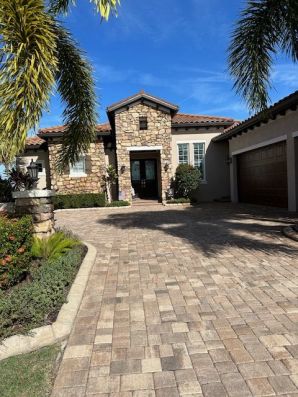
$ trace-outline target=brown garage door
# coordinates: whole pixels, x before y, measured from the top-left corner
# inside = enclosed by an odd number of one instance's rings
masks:
[[[238,189],[239,201],[249,203],[281,207],[288,207],[287,190],[287,173],[286,150],[286,142],[281,142],[244,153],[237,156],[238,174]]]

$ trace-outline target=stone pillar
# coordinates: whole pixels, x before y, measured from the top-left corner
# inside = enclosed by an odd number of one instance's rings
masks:
[[[51,190],[30,190],[26,191],[21,191],[12,193],[15,200],[15,215],[32,215],[33,221],[34,232],[34,236],[40,238],[44,238],[49,236],[54,233],[54,208],[52,198],[55,194],[55,191]]]

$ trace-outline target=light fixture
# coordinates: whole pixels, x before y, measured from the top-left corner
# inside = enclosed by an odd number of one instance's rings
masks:
[[[126,168],[125,164],[124,166],[123,164],[120,169],[122,175],[125,171],[126,169]]]
[[[27,165],[27,169],[30,176],[34,183],[35,182],[38,180],[38,167],[37,163],[33,161],[33,159],[32,158],[28,167]]]
[[[166,173],[169,169],[169,162],[166,161],[164,165],[164,169]]]

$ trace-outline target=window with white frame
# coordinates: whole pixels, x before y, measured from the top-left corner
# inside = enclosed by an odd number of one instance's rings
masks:
[[[201,143],[193,143],[193,165],[200,170],[202,180],[205,180],[205,143],[203,142],[199,142]]]
[[[85,176],[86,174],[86,160],[84,155],[81,155],[78,161],[72,165],[70,163],[70,175],[73,176]]]
[[[178,160],[179,164],[189,164],[189,145],[186,143],[180,143],[182,144],[178,144]]]
[[[183,142],[177,144],[178,148],[178,164],[190,164],[199,169],[201,174],[201,180],[206,181],[205,158],[205,142],[195,142],[193,141],[185,143]]]

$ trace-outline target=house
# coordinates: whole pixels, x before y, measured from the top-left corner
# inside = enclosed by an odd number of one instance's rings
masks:
[[[241,123],[231,118],[201,115],[181,114],[177,106],[165,100],[141,91],[112,105],[107,108],[108,123],[97,125],[97,138],[91,145],[87,153],[83,153],[77,163],[68,167],[60,174],[56,171],[55,166],[65,126],[59,126],[40,130],[36,136],[27,139],[25,152],[18,159],[18,163],[24,167],[33,159],[37,162],[40,168],[39,188],[53,188],[60,194],[101,191],[104,187],[103,179],[108,165],[113,165],[118,173],[118,181],[114,197],[131,201],[133,195],[142,198],[154,198],[165,201],[178,164],[189,163],[200,169],[202,178],[200,186],[195,195],[198,200],[203,201],[219,200],[230,197],[235,202],[239,201],[283,207],[287,207],[291,210],[297,210],[297,171],[298,91],[271,107],[266,114],[259,114]]]

